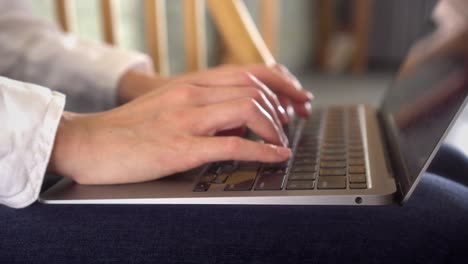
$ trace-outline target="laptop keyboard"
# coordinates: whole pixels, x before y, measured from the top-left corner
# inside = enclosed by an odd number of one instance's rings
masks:
[[[270,163],[227,161],[212,163],[203,173],[192,191],[199,192],[205,192],[217,185],[224,186],[224,191],[232,191],[313,190],[348,189],[363,189],[367,188],[366,164],[358,111],[356,106],[349,107],[341,106],[316,111],[306,120],[300,120],[284,128],[292,145],[293,155],[288,161],[277,163]]]

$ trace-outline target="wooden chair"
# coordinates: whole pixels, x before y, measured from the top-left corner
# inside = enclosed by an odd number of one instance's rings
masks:
[[[232,63],[246,64],[251,63],[261,63],[274,64],[275,60],[269,48],[274,48],[276,42],[277,0],[260,0],[260,27],[264,36],[268,43],[266,43],[257,29],[245,5],[242,0],[188,0],[184,0],[183,5],[186,59],[187,71],[194,71],[206,68],[205,22],[205,6],[206,4],[226,45],[227,51],[233,59]],[[162,75],[169,75],[167,32],[165,5],[166,0],[144,0],[145,37],[149,54],[153,59],[156,70]],[[115,10],[115,2],[111,0],[100,0],[101,24],[104,42],[117,46],[117,18]],[[74,18],[70,8],[70,0],[55,0],[57,19],[64,31],[73,32],[74,28]]]

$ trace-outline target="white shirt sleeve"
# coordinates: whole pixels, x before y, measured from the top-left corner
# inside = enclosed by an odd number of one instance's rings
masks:
[[[56,130],[64,108],[66,93],[68,101],[76,97],[90,109],[102,108],[110,108],[116,105],[117,97],[116,91],[118,82],[123,73],[131,68],[138,68],[144,71],[152,71],[151,61],[146,55],[135,52],[121,50],[103,44],[80,40],[65,34],[52,25],[34,17],[25,1],[15,0],[0,0],[0,75],[26,82],[40,84],[41,86],[15,81],[0,77],[0,157],[0,203],[11,207],[20,208],[29,205],[37,199],[53,146]],[[43,86],[51,88],[54,92]]]
[[[0,0],[0,75],[17,80],[38,84],[66,94],[69,102],[77,98],[91,110],[115,107],[117,100],[116,89],[119,79],[124,72],[130,68],[139,68],[144,71],[152,71],[152,63],[148,56],[141,53],[119,49],[105,44],[82,40],[70,35],[61,32],[55,25],[34,17],[25,1]]]
[[[57,128],[65,103],[65,95],[40,86],[11,80],[0,76],[0,116],[2,131],[0,135],[0,203],[12,207],[19,208],[24,207],[32,203],[37,199],[51,153]]]

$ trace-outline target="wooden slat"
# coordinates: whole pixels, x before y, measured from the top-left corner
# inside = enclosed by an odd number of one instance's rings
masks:
[[[326,58],[331,41],[332,38],[335,31],[336,11],[336,4],[335,0],[318,0],[318,6],[317,13],[319,25],[318,26],[317,37],[317,41],[316,58],[318,66],[323,70],[326,70]]]
[[[267,46],[274,55],[277,49],[278,43],[278,37],[279,13],[279,4],[278,0],[260,0],[259,5],[260,6],[259,11],[259,26],[261,34]]]
[[[353,15],[353,32],[355,40],[355,53],[353,57],[352,62],[351,69],[353,73],[361,73],[365,71],[367,67],[368,58],[369,34],[370,23],[371,9],[371,0],[354,0]]]
[[[166,7],[166,0],[144,0],[145,18],[145,29],[148,52],[154,63],[155,69],[159,74],[164,76],[169,75],[168,45],[167,42],[167,30]]]
[[[72,0],[55,0],[55,9],[56,15],[58,22],[62,29],[66,32],[70,32],[74,31],[75,24],[74,23],[74,18],[73,13],[71,9]]]
[[[206,56],[206,48],[205,19],[205,0],[184,0],[184,25],[185,39],[186,61],[188,71],[195,71],[203,69],[207,67]]]
[[[112,44],[116,44],[117,42],[117,29],[116,16],[115,5],[114,0],[102,0],[100,1],[101,21],[103,36],[103,38],[106,43]]]
[[[207,0],[209,10],[219,30],[225,41],[227,47],[235,58],[237,63],[243,64],[256,63],[260,62],[270,64],[274,64],[275,60],[273,56],[262,38],[251,17],[244,3],[240,0]]]

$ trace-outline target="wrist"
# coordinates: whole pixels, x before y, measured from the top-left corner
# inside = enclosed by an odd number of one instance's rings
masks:
[[[76,144],[76,137],[77,131],[73,131],[73,120],[79,115],[69,112],[63,112],[60,122],[57,129],[53,147],[49,162],[47,169],[48,172],[56,173],[65,176],[70,176],[65,174],[67,174],[66,165],[70,160],[70,153],[74,152],[73,148]]]
[[[159,87],[165,83],[169,80],[169,78],[165,78],[152,73],[148,73],[136,70],[131,69],[124,73],[124,74],[120,79],[118,85],[118,100],[120,104],[125,103],[130,101],[146,93]]]

